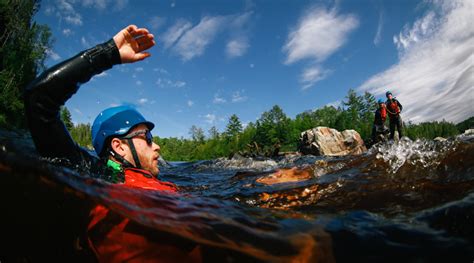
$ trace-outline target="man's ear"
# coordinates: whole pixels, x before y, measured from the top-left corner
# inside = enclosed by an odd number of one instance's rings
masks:
[[[111,145],[111,147],[115,152],[123,157],[126,155],[126,148],[124,147],[126,144],[122,142],[123,141],[117,138],[113,138],[110,143]]]

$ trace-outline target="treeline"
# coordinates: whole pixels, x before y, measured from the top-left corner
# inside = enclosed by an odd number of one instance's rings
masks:
[[[44,69],[44,61],[47,55],[46,51],[51,47],[51,33],[47,26],[35,24],[32,20],[33,16],[39,9],[39,1],[27,0],[1,0],[0,3],[0,127],[9,128],[24,128],[26,125],[22,95],[24,89],[36,76],[38,72]]]
[[[177,160],[184,161],[213,159],[221,157],[227,157],[239,152],[243,153],[270,156],[279,151],[296,151],[300,133],[309,129],[319,126],[324,126],[334,128],[340,131],[347,129],[353,129],[359,132],[364,140],[368,141],[371,135],[374,114],[377,104],[373,95],[367,92],[359,96],[355,91],[351,89],[339,107],[327,106],[311,111],[306,111],[298,115],[293,119],[289,118],[277,104],[268,111],[264,112],[256,122],[243,126],[238,116],[234,114],[230,117],[226,129],[220,133],[217,128],[213,126],[206,132],[200,127],[193,125],[189,132],[190,138],[153,138],[161,147],[161,154],[167,160],[173,161]],[[446,121],[436,122],[428,122],[416,124],[409,123],[404,126],[405,135],[413,140],[419,138],[433,139],[437,137],[450,137],[461,133],[465,130],[474,126],[474,116],[457,125]],[[70,119],[70,114],[66,107],[61,109],[61,116],[66,126],[70,131],[73,139],[83,146],[91,147],[91,135],[90,124],[73,125]]]
[[[244,128],[239,119],[234,113],[230,118],[225,131],[221,133],[213,126],[206,137],[202,128],[192,126],[190,130],[190,139],[178,138],[156,138],[156,142],[161,146],[162,155],[168,160],[202,160],[230,156],[235,152],[256,153],[266,155],[271,155],[278,151],[296,151],[300,133],[306,130],[319,126],[327,126],[338,130],[353,129],[359,132],[364,140],[368,141],[371,135],[374,113],[377,106],[374,96],[366,91],[363,95],[358,95],[354,90],[350,90],[340,107],[327,106],[313,111],[307,111],[297,115],[294,119],[288,118],[281,108],[277,105],[262,114],[260,118],[254,123],[250,123]],[[419,138],[433,139],[437,137],[450,137],[461,133],[465,130],[474,126],[474,116],[457,125],[445,121],[437,122],[428,122],[416,124],[408,123],[404,128],[406,135],[413,140]]]

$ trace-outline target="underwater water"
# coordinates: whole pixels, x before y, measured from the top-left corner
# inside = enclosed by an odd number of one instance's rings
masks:
[[[438,261],[473,262],[474,256],[474,135],[462,135],[445,141],[411,140],[405,139],[398,142],[375,145],[365,154],[359,156],[325,157],[290,155],[274,159],[236,157],[232,159],[223,159],[162,164],[159,179],[177,184],[181,193],[174,195],[161,192],[121,188],[91,177],[85,169],[75,169],[63,167],[53,160],[42,159],[37,156],[27,135],[2,131],[0,135],[0,189],[1,233],[0,261],[28,262],[48,258],[71,258],[75,261],[89,261],[79,240],[84,238],[91,208],[99,203],[116,215],[93,234],[104,237],[114,221],[128,219],[149,240],[175,247],[184,254],[199,246],[199,260],[207,262],[381,262],[434,262]],[[144,249],[140,256],[154,261],[156,254]]]

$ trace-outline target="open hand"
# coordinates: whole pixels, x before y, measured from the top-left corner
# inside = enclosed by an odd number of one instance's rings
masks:
[[[144,51],[150,48],[155,45],[154,37],[153,34],[149,33],[147,29],[143,28],[138,28],[134,25],[129,25],[114,36],[113,38],[117,47],[119,50],[122,63],[131,63],[142,60],[150,56],[150,53]]]

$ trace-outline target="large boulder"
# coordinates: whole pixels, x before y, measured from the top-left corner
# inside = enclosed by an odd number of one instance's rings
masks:
[[[361,154],[367,151],[367,149],[359,133],[354,130],[345,130],[342,132],[326,127],[317,127],[312,129],[302,132],[300,136],[299,147],[299,151],[304,154],[336,156],[351,155],[356,155]]]

